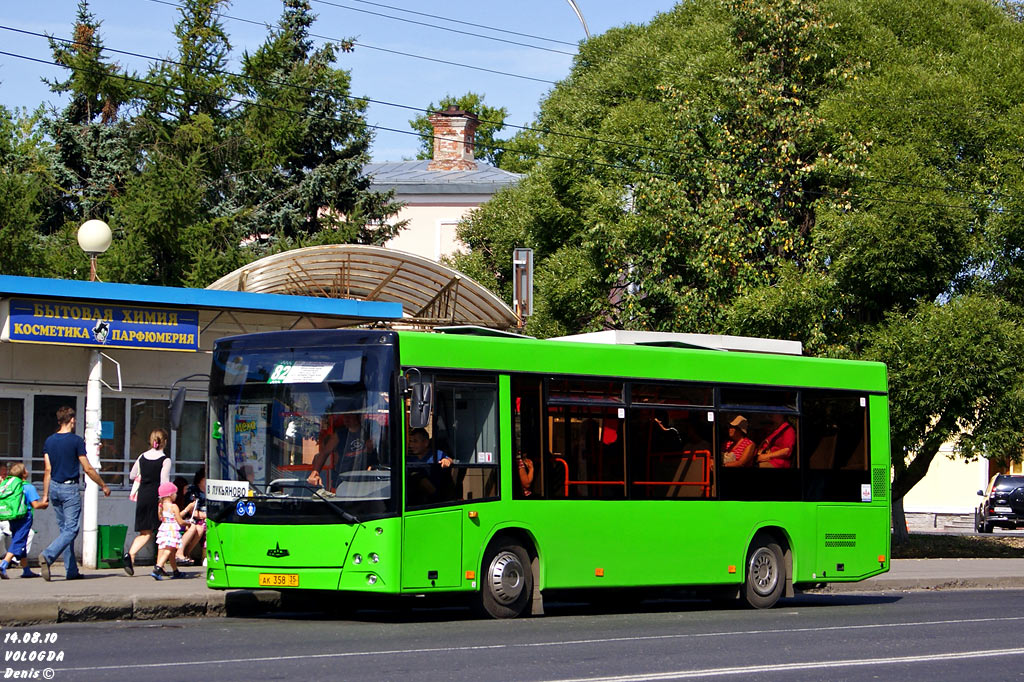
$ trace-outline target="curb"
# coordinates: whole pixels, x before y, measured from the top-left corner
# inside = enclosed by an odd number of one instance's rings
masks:
[[[812,590],[817,593],[834,593],[894,591],[941,590],[1004,589],[1024,589],[1024,576],[950,579],[916,579],[910,578],[896,579],[876,578],[856,583],[834,583]]]
[[[224,593],[216,592],[209,595],[179,598],[145,595],[104,598],[100,600],[94,597],[69,598],[44,600],[35,599],[8,603],[13,609],[0,615],[0,626],[25,626],[54,623],[123,620],[148,620],[187,617],[222,617],[228,614],[227,603],[234,593]]]

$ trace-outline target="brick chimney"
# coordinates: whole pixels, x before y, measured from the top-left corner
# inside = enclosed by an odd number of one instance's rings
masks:
[[[433,160],[428,164],[428,170],[449,171],[455,170],[459,171],[476,170],[478,166],[474,160],[474,135],[479,123],[476,115],[459,109],[452,105],[447,110],[430,115],[429,120],[433,126],[434,144]]]

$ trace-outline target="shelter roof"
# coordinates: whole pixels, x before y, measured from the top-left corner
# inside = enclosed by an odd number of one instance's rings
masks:
[[[374,246],[345,244],[316,246],[279,253],[249,264],[217,280],[208,288],[218,290],[301,295],[328,298],[356,298],[368,302],[401,303],[404,321],[413,325],[429,326],[446,325],[476,325],[505,330],[517,325],[516,315],[500,298],[473,280],[452,269],[426,258],[406,252]]]

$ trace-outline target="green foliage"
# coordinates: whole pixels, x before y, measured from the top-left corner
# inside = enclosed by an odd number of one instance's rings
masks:
[[[340,52],[350,44],[315,46],[309,31],[315,19],[306,0],[285,0],[282,18],[256,53],[243,55],[243,74],[229,75],[230,41],[220,16],[228,0],[183,0],[175,28],[177,55],[153,65],[142,80],[106,59],[98,21],[82,0],[68,40],[50,40],[55,60],[68,67],[68,78],[50,83],[52,91],[68,95],[68,107],[31,120],[0,110],[0,187],[6,198],[0,210],[0,234],[9,248],[0,257],[0,272],[81,278],[89,264],[74,240],[77,227],[89,217],[109,221],[115,242],[98,264],[101,279],[147,284],[204,286],[225,273],[265,254],[300,246],[329,243],[383,243],[404,226],[390,220],[398,210],[391,195],[371,193],[362,172],[371,139],[364,117],[365,105],[349,96],[350,74],[334,65]]]
[[[862,358],[886,362],[889,372],[891,440],[895,472],[894,497],[900,498],[927,472],[927,466],[941,445],[956,437],[956,452],[966,457],[987,456],[1004,462],[1018,460],[1024,447],[1024,393],[1020,380],[1020,359],[1024,351],[1024,338],[1008,304],[981,293],[958,297],[944,304],[923,302],[907,314],[892,314],[868,333]]]
[[[29,116],[22,112],[12,112],[0,105],[0,197],[0,245],[0,272],[16,275],[31,275],[42,266],[43,257],[39,235],[46,203],[52,193],[48,186],[48,176],[42,151],[44,144],[38,129],[39,114]]]
[[[349,97],[350,79],[348,72],[334,67],[339,47],[330,43],[315,50],[308,32],[315,18],[306,0],[287,0],[278,30],[254,53],[244,55],[240,86],[247,99],[231,129],[234,137],[244,141],[239,152],[248,171],[238,177],[239,203],[254,208],[245,217],[250,231],[274,250],[301,244],[343,242],[384,243],[402,226],[385,222],[397,212],[390,195],[369,194],[369,179],[360,176],[367,161],[371,135],[364,120],[365,102]]]
[[[535,148],[544,152],[523,182],[491,201],[460,227],[459,236],[472,250],[454,261],[507,297],[511,248],[527,245],[535,250],[537,313],[527,328],[536,333],[578,332],[602,327],[742,334],[800,340],[811,354],[883,360],[891,367],[896,500],[921,478],[941,442],[958,435],[959,453],[1017,460],[1022,452],[1020,326],[1024,287],[1024,139],[1024,25],[988,0],[942,0],[923,7],[894,0],[691,0],[643,25],[612,30],[583,44],[572,71],[541,104]]]
[[[112,199],[120,194],[134,172],[138,149],[131,125],[119,116],[124,106],[133,102],[137,94],[135,86],[120,67],[106,59],[99,31],[101,24],[88,9],[87,1],[81,0],[69,41],[49,40],[54,61],[69,68],[67,80],[49,82],[52,92],[68,95],[69,101],[65,108],[42,120],[42,129],[54,143],[47,147],[51,172],[59,192],[52,215],[47,216],[46,232],[61,230],[66,222],[109,217]]]
[[[484,102],[484,96],[473,92],[469,92],[459,97],[447,95],[441,99],[439,104],[431,103],[426,110],[427,114],[421,114],[409,121],[411,128],[420,134],[420,149],[417,155],[418,159],[433,159],[433,128],[429,120],[429,115],[434,112],[445,110],[452,106],[477,116],[481,121],[474,135],[475,149],[475,157],[482,160],[495,167],[502,167],[503,151],[499,146],[505,146],[495,136],[503,130],[508,113],[506,108],[491,107]]]

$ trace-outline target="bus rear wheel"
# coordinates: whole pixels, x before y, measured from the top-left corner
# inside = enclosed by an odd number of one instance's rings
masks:
[[[529,555],[525,549],[515,543],[507,543],[488,551],[483,563],[482,586],[480,598],[482,610],[492,617],[501,619],[518,617],[524,613],[529,606],[533,591],[533,577]]]
[[[780,598],[784,589],[786,580],[782,549],[772,538],[761,537],[754,540],[748,553],[746,568],[746,577],[743,593],[744,601],[751,607],[760,609],[771,608]]]

